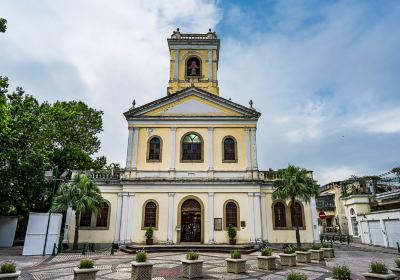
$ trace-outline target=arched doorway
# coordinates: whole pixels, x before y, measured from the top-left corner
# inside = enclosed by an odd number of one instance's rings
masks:
[[[202,213],[201,204],[195,199],[190,198],[184,201],[181,207],[181,231],[180,242],[201,242],[202,234]]]

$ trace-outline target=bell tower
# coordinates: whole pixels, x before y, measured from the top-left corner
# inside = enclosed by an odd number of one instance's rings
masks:
[[[171,36],[168,41],[170,56],[170,77],[167,91],[169,95],[191,87],[195,87],[216,95],[219,94],[217,75],[218,66],[220,41],[215,32],[210,31],[205,34],[184,34],[180,32],[178,28]]]

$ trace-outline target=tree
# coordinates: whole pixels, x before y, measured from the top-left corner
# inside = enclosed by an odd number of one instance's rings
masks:
[[[0,18],[0,33],[5,33],[7,28],[6,23],[7,25],[7,20],[3,18]]]
[[[273,194],[273,199],[291,200],[291,211],[295,211],[293,217],[298,217],[302,213],[297,213],[297,209],[298,208],[294,207],[296,199],[300,200],[307,203],[310,202],[311,198],[319,194],[318,190],[318,186],[311,176],[307,170],[297,167],[293,165],[289,165],[288,168],[281,171],[281,178],[273,182],[274,191]],[[300,247],[301,245],[300,236],[299,225],[297,220],[294,221],[296,228],[296,236],[297,246]]]
[[[75,175],[70,182],[61,184],[53,203],[53,211],[58,212],[65,212],[70,206],[75,212],[75,230],[73,247],[74,251],[78,249],[79,231],[79,222],[81,213],[88,212],[94,213],[97,217],[99,215],[103,201],[100,191],[96,184],[85,175]]]

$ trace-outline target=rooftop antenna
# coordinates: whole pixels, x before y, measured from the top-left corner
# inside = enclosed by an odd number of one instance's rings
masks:
[[[136,104],[135,98],[132,103],[132,109],[134,109]]]

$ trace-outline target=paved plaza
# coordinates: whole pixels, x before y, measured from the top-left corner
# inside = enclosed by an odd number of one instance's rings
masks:
[[[309,279],[324,279],[330,275],[330,268],[338,264],[345,264],[354,272],[353,279],[365,279],[359,275],[368,270],[368,266],[371,261],[376,260],[385,262],[389,267],[393,267],[393,261],[398,255],[394,254],[394,251],[376,250],[374,248],[338,246],[335,251],[336,258],[309,264],[299,264],[294,268],[281,267],[278,260],[278,269],[274,271],[264,271],[257,268],[257,252],[243,256],[248,259],[247,266],[247,273],[239,275],[227,274],[226,271],[225,259],[229,254],[217,253],[201,253],[201,258],[205,260],[204,265],[204,279],[286,279],[286,275],[291,271],[301,272],[307,275]],[[130,274],[131,268],[130,263],[135,256],[119,252],[111,256],[109,251],[90,253],[86,256],[65,253],[54,256],[43,257],[39,256],[21,256],[19,248],[11,250],[0,250],[0,262],[6,260],[14,260],[22,271],[21,279],[73,279],[73,268],[79,264],[79,260],[85,258],[89,257],[95,260],[96,267],[100,269],[97,279],[130,279]],[[153,279],[161,280],[178,279],[182,279],[180,260],[184,258],[186,254],[180,253],[149,253],[149,260],[154,263],[153,274]]]

